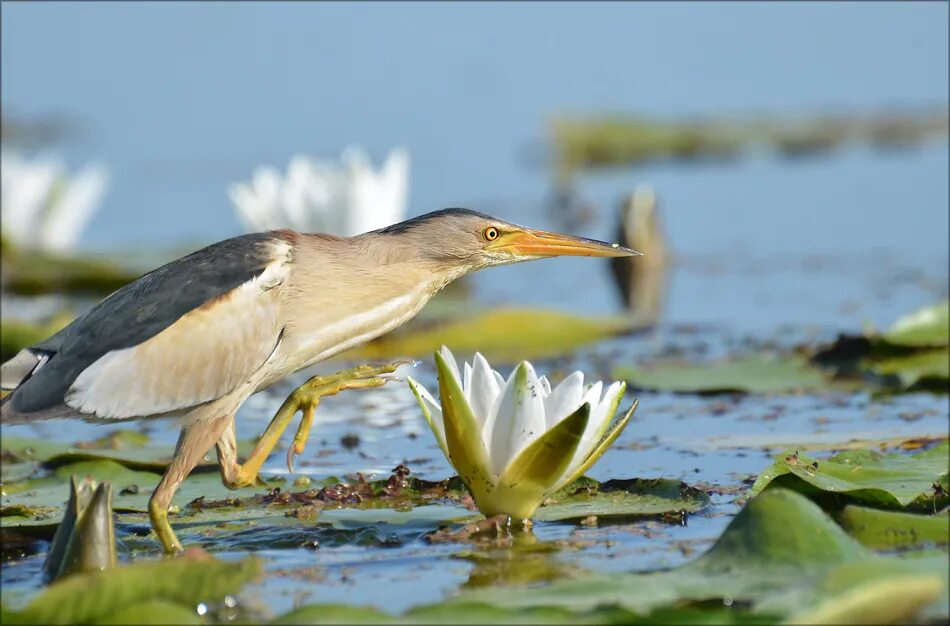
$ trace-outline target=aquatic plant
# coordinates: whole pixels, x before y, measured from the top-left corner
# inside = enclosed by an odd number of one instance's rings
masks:
[[[74,249],[87,225],[97,211],[109,181],[109,173],[104,165],[96,163],[86,165],[71,175],[57,158],[45,157],[28,160],[15,153],[5,150],[0,155],[0,179],[2,215],[2,230],[6,243],[25,249],[56,253],[67,253]]]
[[[230,186],[229,193],[236,215],[246,231],[252,232],[283,228],[289,228],[305,232],[321,232],[341,236],[350,236],[380,228],[404,220],[408,193],[409,157],[407,150],[398,148],[390,152],[380,170],[374,171],[364,151],[355,146],[343,150],[339,163],[298,154],[292,157],[285,176],[273,166],[258,166],[250,183],[237,183]]]
[[[615,382],[604,391],[602,382],[584,384],[584,374],[576,370],[553,389],[545,376],[538,376],[530,363],[522,361],[506,380],[477,352],[472,364],[465,363],[461,372],[450,350],[444,346],[435,355],[438,374],[440,401],[436,400],[426,389],[410,377],[408,381],[441,448],[471,492],[478,508],[485,515],[507,514],[516,519],[532,518],[545,497],[572,482],[593,465],[620,434],[632,415],[637,403],[617,421],[611,422],[625,390],[625,383]]]

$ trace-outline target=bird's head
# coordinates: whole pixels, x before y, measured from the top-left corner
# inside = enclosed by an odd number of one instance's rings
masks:
[[[399,237],[411,245],[422,255],[444,265],[462,266],[469,270],[479,269],[484,267],[558,256],[625,257],[641,254],[618,244],[523,227],[467,209],[446,209],[433,212],[375,231],[379,234]]]

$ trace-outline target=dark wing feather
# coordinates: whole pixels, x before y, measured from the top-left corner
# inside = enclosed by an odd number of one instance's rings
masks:
[[[160,333],[189,312],[228,293],[262,273],[273,259],[272,248],[267,244],[277,239],[287,240],[292,234],[285,231],[275,231],[241,236],[218,242],[165,265],[139,278],[110,295],[85,314],[48,339],[35,345],[33,349],[52,354],[49,361],[25,380],[8,399],[17,413],[39,412],[62,405],[65,394],[81,372],[107,353],[138,345]]]

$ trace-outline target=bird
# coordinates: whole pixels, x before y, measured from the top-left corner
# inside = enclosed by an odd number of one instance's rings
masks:
[[[436,293],[456,278],[487,267],[558,256],[621,257],[640,254],[618,244],[523,227],[468,209],[453,208],[436,211],[351,238],[280,230],[243,235],[217,242],[160,267],[123,286],[52,336],[24,349],[2,366],[2,384],[12,391],[0,401],[0,425],[70,417],[103,423],[178,416],[182,428],[172,458],[147,507],[151,524],[166,554],[183,549],[166,517],[177,487],[211,449],[215,448],[223,484],[232,489],[256,484],[257,474],[293,417],[301,411],[301,422],[288,454],[288,464],[303,450],[320,398],[346,390],[384,385],[402,361],[384,365],[363,365],[331,375],[312,377],[288,396],[243,465],[237,459],[234,414],[249,396],[292,374],[394,329],[412,318]]]

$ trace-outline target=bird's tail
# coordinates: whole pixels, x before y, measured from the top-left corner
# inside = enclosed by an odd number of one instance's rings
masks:
[[[0,366],[0,388],[5,392],[12,391],[29,378],[36,369],[49,358],[45,353],[27,348],[17,353],[17,355]]]
[[[0,422],[4,425],[12,425],[62,417],[68,412],[68,407],[58,406],[51,409],[37,412],[24,412],[16,410],[13,401],[15,390],[34,374],[36,370],[44,365],[49,358],[49,353],[38,350],[27,348],[20,351],[17,355],[0,366],[0,387],[2,395],[0,402]]]

